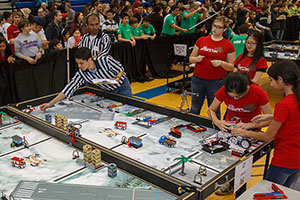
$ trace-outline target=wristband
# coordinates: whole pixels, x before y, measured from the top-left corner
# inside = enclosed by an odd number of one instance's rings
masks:
[[[49,101],[50,107],[50,108],[53,107],[53,104],[50,102]]]

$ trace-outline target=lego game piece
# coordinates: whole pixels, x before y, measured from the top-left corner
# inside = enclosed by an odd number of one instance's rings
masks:
[[[92,147],[89,145],[84,145],[83,148],[83,155],[84,159],[83,157],[84,162],[89,163],[93,162],[92,161]]]
[[[34,111],[36,109],[30,105],[28,106],[27,107],[24,111],[24,112],[28,114]]]
[[[15,135],[13,136],[12,137],[12,141],[10,146],[13,147],[19,147],[23,145],[23,141],[22,137],[18,136],[19,135]]]
[[[179,174],[183,176],[187,175],[186,174],[184,171],[186,161],[187,162],[194,163],[190,160],[193,158],[183,156],[182,154],[181,156],[174,159],[175,162],[175,160],[179,160],[179,161],[176,165],[182,164],[181,171]]]
[[[13,157],[12,159],[11,157],[11,164],[14,168],[15,167],[22,169],[26,167],[26,163],[24,159],[22,158],[17,157]]]
[[[120,121],[116,121],[114,125],[116,127],[114,128],[125,130],[127,129],[127,123],[125,122]]]
[[[207,152],[211,154],[214,154],[220,152],[225,151],[229,149],[229,144],[225,142],[218,140],[212,140],[207,143],[202,145],[202,149]]]
[[[143,127],[148,128],[152,127],[152,122],[151,124],[150,119],[153,117],[136,117],[136,121],[131,124],[136,125],[138,125]]]
[[[98,149],[94,149],[92,152],[92,163],[94,167],[94,171],[98,170],[99,168],[103,166],[103,164],[101,162],[101,151]]]
[[[79,152],[78,150],[74,150],[72,153],[72,159],[76,159],[80,157]]]
[[[199,125],[194,124],[196,123],[192,123],[187,125],[186,124],[186,128],[187,128],[192,131],[195,132],[200,132],[208,130],[206,128]]]
[[[112,137],[119,135],[119,133],[115,131],[110,128],[105,128],[102,130],[98,132],[101,133],[106,133],[107,135],[107,136],[111,137],[114,136]]]
[[[197,184],[202,185],[202,178],[200,174],[196,174],[194,177],[194,178],[193,182]]]
[[[201,165],[200,165],[198,173],[199,174],[203,176],[207,176],[207,170],[205,166]]]
[[[52,122],[52,115],[50,114],[46,114],[45,117],[45,121],[51,124]]]
[[[129,137],[127,141],[127,137],[125,136],[123,136],[121,140],[122,145],[123,144],[126,144],[127,143],[129,147],[133,147],[138,148],[142,147],[143,143],[142,145],[142,139],[139,138],[134,136]]]
[[[117,176],[117,168],[116,164],[112,163],[110,163],[107,167],[107,172],[109,177],[113,178]]]
[[[175,138],[168,137],[164,136],[161,136],[159,140],[159,143],[165,145],[169,147],[174,147],[176,143],[176,142]]]

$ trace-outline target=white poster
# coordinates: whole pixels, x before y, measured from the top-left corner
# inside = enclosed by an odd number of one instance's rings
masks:
[[[253,156],[252,156],[245,160],[236,167],[235,170],[234,188],[234,192],[235,192],[242,186],[249,181],[251,177],[251,173],[253,161]]]

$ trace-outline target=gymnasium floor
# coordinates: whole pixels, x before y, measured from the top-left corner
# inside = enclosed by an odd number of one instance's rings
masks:
[[[141,83],[135,82],[131,84],[133,95],[138,99],[157,104],[162,106],[169,107],[176,109],[178,109],[181,103],[181,95],[179,90],[175,90],[169,93],[166,92],[167,87],[166,84],[166,79],[156,79],[150,82]],[[270,82],[268,77],[266,73],[265,73],[260,80],[259,84],[264,90],[268,92],[270,100],[271,107],[274,109],[275,104],[283,97],[283,93],[275,90],[271,85],[270,87]],[[247,185],[248,188],[254,185],[258,182],[262,180],[265,160],[265,157],[263,157],[254,164],[252,170],[252,175],[250,180]],[[235,195],[216,196],[214,194],[207,198],[209,200],[230,200],[235,199]],[[201,112],[201,116],[205,116],[208,117],[207,112],[208,107],[207,106],[207,102],[205,102]],[[226,109],[226,105],[221,105],[221,113],[224,114]],[[172,81],[183,78],[180,76],[173,78],[169,80]],[[189,94],[188,97],[189,105],[191,105],[191,98]]]

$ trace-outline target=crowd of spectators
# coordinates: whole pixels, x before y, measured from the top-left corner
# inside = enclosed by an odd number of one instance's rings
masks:
[[[131,2],[127,1],[116,1],[112,0],[111,3],[104,3],[97,1],[86,5],[81,12],[75,12],[72,8],[72,4],[64,0],[57,1],[38,0],[36,8],[31,9],[29,15],[22,10],[11,13],[5,12],[1,14],[1,22],[0,27],[1,37],[4,37],[6,41],[6,48],[11,48],[12,54],[19,58],[32,58],[26,60],[30,63],[35,63],[32,61],[41,56],[33,55],[21,55],[20,52],[31,52],[34,44],[37,49],[32,52],[41,53],[49,52],[66,48],[72,48],[80,45],[84,46],[82,39],[85,34],[89,34],[94,25],[98,30],[96,39],[108,35],[109,41],[106,37],[102,43],[107,42],[109,45],[114,42],[128,42],[133,48],[138,40],[142,39],[145,40],[149,39],[153,40],[157,37],[167,37],[182,34],[188,34],[200,32],[206,35],[211,35],[211,24],[209,20],[197,26],[198,23],[217,13],[221,16],[225,16],[229,26],[222,36],[229,40],[238,35],[245,39],[245,35],[257,32],[261,33],[266,41],[283,38],[286,27],[286,22],[287,18],[300,15],[300,2],[293,0],[211,0],[192,1],[184,0],[179,1],[171,0],[168,1],[160,0],[151,1],[151,4],[138,1]],[[95,24],[88,24],[87,19],[91,14],[97,15],[99,21]],[[26,31],[29,30],[28,36],[24,37],[24,32],[20,29],[24,28],[24,23]],[[102,47],[97,47],[97,54],[103,51]],[[95,35],[90,34],[88,39],[93,40]],[[16,53],[15,40],[18,40]],[[7,55],[0,58],[3,60]],[[30,42],[27,37],[31,38]]]

